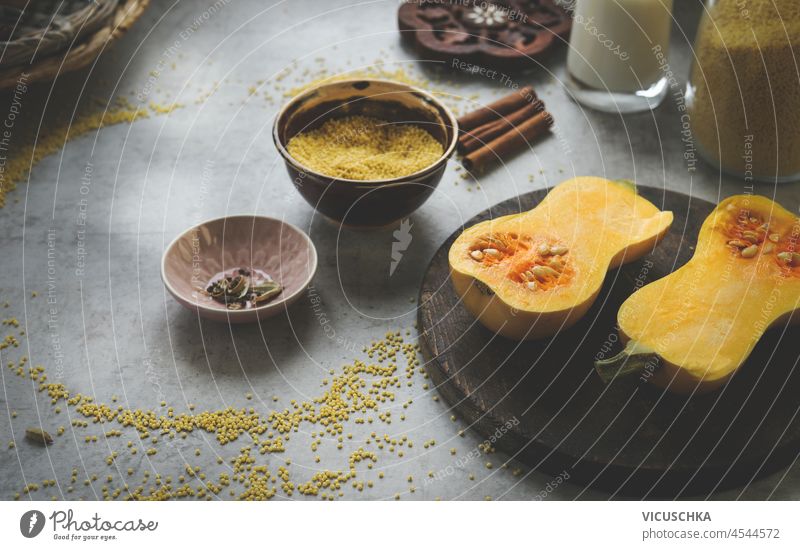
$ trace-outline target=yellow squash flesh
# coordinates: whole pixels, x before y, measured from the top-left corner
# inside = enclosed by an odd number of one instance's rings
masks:
[[[703,223],[693,257],[687,264],[669,275],[641,288],[625,301],[617,314],[622,341],[627,343],[626,349],[616,357],[597,363],[598,372],[607,381],[618,375],[648,370],[643,377],[658,386],[681,394],[709,392],[724,384],[746,360],[763,334],[769,327],[786,324],[800,303],[800,221],[796,216],[771,200],[761,196],[739,195],[724,200]]]
[[[448,251],[452,282],[465,307],[490,330],[512,339],[538,339],[548,337],[572,325],[586,313],[598,295],[608,270],[641,257],[650,251],[669,229],[673,218],[671,212],[663,212],[647,200],[637,195],[633,184],[594,177],[579,177],[564,182],[553,188],[543,201],[530,211],[486,221],[466,229]]]

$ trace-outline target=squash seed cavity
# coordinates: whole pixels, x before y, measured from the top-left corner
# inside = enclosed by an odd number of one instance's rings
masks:
[[[532,261],[518,272],[518,277],[528,290],[534,291],[551,289],[555,286],[563,283],[567,280],[565,271],[567,264],[565,256],[569,251],[568,247],[560,244],[541,243],[535,248],[537,255]]]
[[[531,247],[516,233],[492,233],[478,238],[474,244],[470,247],[469,255],[474,261],[491,264],[501,261],[515,254],[520,250],[526,250]]]
[[[780,233],[771,229],[769,222],[746,210],[740,209],[732,222],[728,223],[725,231],[728,235],[727,245],[733,249],[739,257],[746,259],[756,258],[759,254],[766,255],[772,254],[776,250],[776,246],[781,240]],[[776,255],[779,260],[785,264],[792,264],[793,260],[786,260],[787,256],[782,253]],[[738,209],[729,205],[727,209],[733,213]]]
[[[511,264],[501,269],[508,269],[508,277],[524,286],[529,291],[547,290],[566,281],[567,259],[570,248],[560,243],[546,242],[532,243],[530,237],[521,236],[516,233],[491,233],[477,238],[467,252],[472,260],[487,266],[491,266],[511,259]]]

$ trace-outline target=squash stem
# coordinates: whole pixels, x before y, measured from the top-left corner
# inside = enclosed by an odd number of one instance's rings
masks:
[[[641,372],[648,364],[652,365],[657,359],[657,354],[649,348],[631,340],[621,352],[614,356],[608,359],[595,361],[595,368],[600,377],[605,383],[609,383],[615,378],[619,376],[628,376],[635,373]]]

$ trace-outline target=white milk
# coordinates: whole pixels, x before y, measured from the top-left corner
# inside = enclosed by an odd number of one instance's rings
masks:
[[[663,74],[653,49],[660,46],[663,55],[667,53],[671,23],[672,0],[577,0],[567,60],[568,71],[576,79],[588,87],[618,92],[634,92],[648,88],[662,78]]]

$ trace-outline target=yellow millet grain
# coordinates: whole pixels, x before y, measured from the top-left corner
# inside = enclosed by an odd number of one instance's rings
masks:
[[[163,105],[151,101],[149,108],[134,106],[127,98],[119,97],[109,108],[78,115],[75,119],[45,127],[37,136],[15,136],[15,141],[21,141],[7,161],[4,172],[0,178],[0,209],[5,205],[7,193],[14,190],[18,184],[26,180],[32,167],[46,157],[61,150],[66,141],[78,138],[92,131],[119,124],[129,124],[144,118],[149,118],[150,114],[161,115],[168,114],[183,105],[174,103]],[[99,103],[105,106],[105,101]]]
[[[345,422],[363,420],[367,414],[378,413],[382,405],[396,400],[392,389],[402,386],[397,372],[399,360],[404,359],[408,369],[419,365],[419,345],[404,342],[400,332],[387,332],[383,339],[373,341],[364,351],[371,361],[355,360],[334,373],[323,394],[306,401],[291,400],[291,408],[273,411],[264,417],[252,409],[227,409],[175,415],[171,406],[165,415],[153,410],[127,409],[119,404],[111,406],[97,402],[90,396],[70,393],[63,384],[46,382],[45,368],[39,365],[30,369],[31,378],[38,381],[38,390],[49,397],[53,405],[62,401],[88,420],[71,419],[73,428],[87,428],[91,424],[117,424],[121,429],[104,427],[105,437],[121,437],[125,428],[136,430],[140,440],[146,440],[154,444],[166,434],[186,435],[196,430],[214,434],[221,445],[227,444],[248,435],[248,442],[231,461],[233,473],[220,473],[216,483],[200,467],[187,464],[180,466],[185,475],[178,476],[179,484],[173,484],[170,476],[163,480],[158,474],[152,481],[148,471],[139,485],[134,488],[121,481],[115,488],[104,471],[103,476],[110,485],[102,487],[102,499],[107,500],[163,500],[183,498],[207,499],[234,483],[241,485],[241,490],[230,489],[230,495],[245,500],[264,500],[273,498],[280,489],[287,497],[297,492],[330,500],[343,496],[342,485],[356,483],[356,490],[363,490],[364,482],[356,480],[359,464],[372,470],[378,459],[378,454],[359,448],[350,454],[347,469],[339,470],[322,469],[304,483],[292,482],[288,468],[280,466],[275,474],[255,462],[257,454],[285,452],[284,444],[289,438],[288,432],[297,432],[306,423],[318,428],[317,437],[329,436],[340,442],[353,435],[345,432]],[[397,439],[384,434],[382,439],[392,444],[413,446],[407,435]],[[106,465],[113,466],[118,455],[116,451],[106,457]],[[98,474],[87,474],[86,486],[99,479]],[[391,416],[388,412],[378,417],[388,424]],[[142,450],[150,456],[157,451],[153,446]],[[78,471],[73,468],[71,483],[77,483]],[[134,455],[134,440],[124,443]],[[86,442],[98,442],[97,436],[86,436]],[[23,491],[36,491],[39,486],[32,484]],[[55,483],[47,480],[43,487],[53,487]],[[128,468],[127,475],[132,476],[135,470]],[[19,363],[24,365],[28,358],[21,358]],[[292,461],[288,459],[284,461],[288,467]]]
[[[96,112],[78,117],[74,120],[48,128],[38,135],[36,140],[22,138],[26,143],[17,148],[8,160],[0,187],[0,208],[4,207],[6,194],[15,189],[17,184],[26,180],[31,168],[44,158],[60,150],[64,145],[65,141],[76,138],[103,127],[124,123],[131,123],[140,118],[146,118],[150,115],[146,109],[113,108],[109,110]]]
[[[426,168],[438,160],[443,152],[442,145],[430,134],[419,126],[393,123],[371,117],[352,116],[327,120],[321,127],[294,136],[288,143],[288,152],[299,162],[318,172],[331,177],[355,180],[379,180],[405,176]]]
[[[696,59],[691,76],[693,94],[687,104],[693,132],[693,141],[701,151],[728,171],[768,178],[793,175],[800,172],[800,88],[795,68],[797,52],[800,47],[800,0],[720,0],[711,5],[701,23],[695,48]]]

